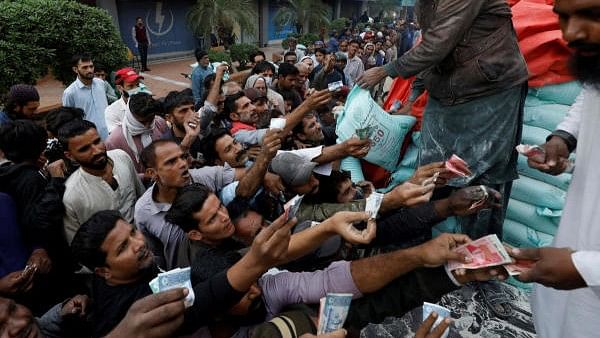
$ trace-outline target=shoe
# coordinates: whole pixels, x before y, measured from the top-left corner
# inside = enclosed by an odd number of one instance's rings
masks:
[[[143,70],[142,68],[142,71],[147,72],[152,71],[148,68],[144,68]]]

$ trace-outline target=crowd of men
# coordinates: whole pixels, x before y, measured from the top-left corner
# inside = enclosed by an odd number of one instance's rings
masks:
[[[421,11],[418,24],[401,22],[369,28],[362,32],[349,29],[303,49],[292,37],[281,57],[269,62],[262,51],[251,56],[247,70],[235,72],[228,64],[213,66],[206,51],[197,50],[191,89],[171,92],[158,99],[143,82],[143,75],[128,67],[114,71],[114,92],[88,54],[75,55],[72,60],[76,80],[63,91],[62,107],[39,114],[39,94],[33,85],[12,85],[0,117],[0,246],[0,333],[13,337],[284,337],[282,322],[294,328],[295,336],[315,337],[319,299],[329,292],[354,294],[344,329],[321,337],[357,336],[366,324],[403,314],[427,301],[433,302],[466,283],[508,278],[504,268],[448,271],[446,265],[450,260],[467,262],[455,247],[492,232],[500,236],[512,180],[517,179],[515,146],[519,143],[528,69],[520,53],[505,0],[475,1],[441,0]],[[593,337],[600,329],[594,318],[600,310],[599,233],[594,224],[598,196],[596,128],[600,123],[600,40],[597,1],[558,0],[555,4],[565,39],[574,49],[573,72],[584,85],[583,92],[564,122],[547,138],[545,162],[530,161],[530,166],[555,175],[565,170],[570,152],[578,149],[575,174],[554,248],[512,250],[512,257],[536,261],[519,279],[539,283],[532,303],[537,331],[541,337]],[[376,219],[365,213],[366,200],[376,189],[370,181],[355,182],[339,167],[345,157],[363,158],[370,150],[370,140],[356,137],[340,142],[336,137],[334,111],[344,104],[349,90],[355,85],[371,89],[372,97],[379,100],[386,77],[408,77],[416,75],[414,90],[428,89],[430,96],[423,120],[420,165],[410,179],[385,193]],[[179,289],[153,294],[148,283],[162,271],[190,267],[195,303],[186,309],[184,299],[191,290]],[[474,174],[468,179],[455,178],[443,163],[452,153],[461,153]],[[432,239],[431,227],[449,217],[456,217],[469,234],[444,234]],[[416,337],[440,337],[451,322],[447,319],[432,331],[435,314],[417,332]],[[292,218],[288,202],[300,194],[302,201]],[[481,188],[492,196],[479,204]],[[330,85],[342,81],[342,90],[330,90]]]

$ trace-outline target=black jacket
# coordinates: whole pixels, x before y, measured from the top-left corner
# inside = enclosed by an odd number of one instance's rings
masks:
[[[448,106],[464,103],[479,97],[493,95],[526,82],[528,77],[527,66],[519,48],[513,27],[511,10],[505,0],[421,0],[422,10],[424,17],[422,24],[423,32],[422,42],[394,62],[384,66],[388,75],[394,77],[400,75],[405,78],[419,74],[423,78],[431,96]]]
[[[34,246],[40,246],[53,251],[63,244],[64,234],[63,223],[64,207],[62,200],[65,189],[65,178],[52,178],[48,179],[40,173],[37,167],[31,164],[22,163],[20,164],[6,164],[0,167],[0,191],[6,193],[12,197],[16,206],[17,220],[20,225],[24,239]]]

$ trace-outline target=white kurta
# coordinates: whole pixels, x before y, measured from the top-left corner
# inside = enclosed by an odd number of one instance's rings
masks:
[[[600,337],[600,173],[600,91],[585,87],[582,93],[564,121],[558,128],[569,132],[578,139],[576,164],[573,178],[568,194],[560,225],[553,244],[554,247],[569,247],[577,251],[572,257],[574,264],[589,287],[568,291],[561,291],[536,285],[532,300],[532,306],[536,328],[540,338],[586,337]]]

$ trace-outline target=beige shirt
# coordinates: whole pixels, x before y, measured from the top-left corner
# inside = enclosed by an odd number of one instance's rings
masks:
[[[138,177],[131,159],[125,152],[119,149],[107,151],[108,156],[113,162],[113,175],[118,184],[118,188],[114,191],[109,184],[100,177],[92,175],[80,168],[71,175],[65,183],[66,189],[63,197],[66,213],[63,219],[66,237],[70,244],[81,224],[87,221],[94,213],[104,210],[118,210],[129,223],[133,222],[135,204],[138,198],[144,193],[145,189]]]

